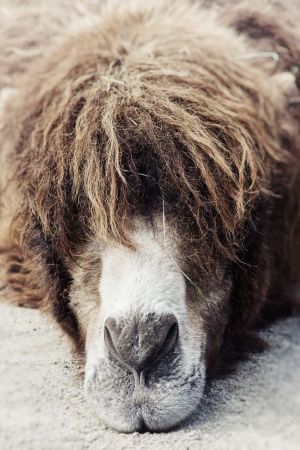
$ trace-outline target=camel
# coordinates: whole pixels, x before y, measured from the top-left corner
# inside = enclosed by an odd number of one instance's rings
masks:
[[[170,0],[79,2],[66,0],[49,5],[31,0],[20,6],[16,16],[7,13],[0,34],[3,45],[0,70],[1,112],[0,248],[3,286],[20,305],[38,307],[50,314],[64,330],[85,362],[85,396],[99,418],[118,431],[167,430],[183,422],[199,405],[208,378],[250,350],[259,350],[264,345],[256,336],[257,327],[296,309],[300,249],[299,228],[300,160],[299,121],[300,9],[294,1],[214,1]]]

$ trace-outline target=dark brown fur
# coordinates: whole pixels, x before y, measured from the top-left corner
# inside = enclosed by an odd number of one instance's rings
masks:
[[[121,7],[118,14],[99,19],[99,26],[73,36],[33,64],[20,80],[18,94],[7,108],[6,135],[13,144],[10,159],[14,177],[12,181],[18,200],[18,208],[13,220],[14,240],[31,269],[31,282],[64,329],[81,345],[82,338],[76,316],[69,306],[69,294],[72,283],[71,267],[91,240],[98,238],[103,242],[134,247],[130,239],[130,231],[136,218],[143,218],[150,223],[154,217],[161,214],[164,205],[167,222],[173,227],[181,249],[182,263],[195,284],[203,285],[215,276],[217,265],[221,262],[234,281],[224,336],[240,339],[252,328],[273,298],[282,302],[299,275],[296,254],[298,250],[299,183],[298,94],[295,82],[289,90],[280,91],[278,74],[285,71],[295,72],[300,64],[300,38],[295,39],[280,18],[241,5],[232,9],[220,7],[221,26],[215,30],[198,29],[187,35],[185,25],[176,27],[176,37],[165,33],[164,28],[151,27],[135,39],[136,27],[147,25],[147,12],[130,13]],[[247,52],[264,50],[267,41],[280,56],[278,65],[263,58],[246,59]],[[246,43],[226,28],[227,24],[245,36]],[[220,343],[211,343],[212,361]],[[142,49],[152,42],[151,54]],[[158,21],[164,13],[156,12]]]

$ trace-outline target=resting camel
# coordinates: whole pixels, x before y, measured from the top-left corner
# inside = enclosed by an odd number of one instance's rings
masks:
[[[0,29],[1,47],[1,201],[0,230],[2,286],[20,304],[48,311],[68,334],[85,362],[85,394],[96,414],[110,426],[121,431],[168,430],[192,414],[199,405],[207,379],[244,353],[262,346],[256,335],[257,327],[296,308],[300,250],[299,225],[300,172],[299,168],[300,58],[300,8],[295,1],[233,1],[151,0],[143,1],[71,2],[67,0],[49,4],[47,12],[41,12],[43,1],[12,5]]]

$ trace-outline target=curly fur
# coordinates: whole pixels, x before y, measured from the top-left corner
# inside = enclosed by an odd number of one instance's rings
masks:
[[[162,214],[163,201],[168,224],[172,225],[181,250],[181,258],[195,284],[215,276],[217,265],[222,262],[234,277],[228,333],[240,335],[255,322],[272,292],[282,297],[297,277],[297,244],[299,165],[297,68],[300,63],[300,38],[295,17],[300,15],[298,8],[288,12],[283,3],[273,2],[282,14],[270,14],[267,7],[239,3],[228,8],[228,3],[220,1],[205,9],[194,2],[110,2],[99,9],[87,2],[80,8],[64,3],[65,7],[73,11],[73,22],[66,30],[64,18],[58,21],[58,10],[45,20],[47,32],[37,32],[38,43],[33,50],[21,28],[16,37],[5,29],[7,44],[0,78],[2,85],[17,90],[6,103],[2,134],[5,141],[3,155],[11,173],[2,185],[2,202],[8,202],[12,220],[9,224],[10,241],[1,238],[6,248],[14,243],[30,267],[32,282],[44,301],[77,344],[83,341],[75,312],[69,307],[69,294],[72,283],[70,268],[77,261],[89,242],[96,237],[107,243],[115,243],[134,248],[130,235],[136,219],[144,218],[149,223]],[[23,54],[20,66],[16,66],[17,54],[9,52],[11,38],[12,47],[21,46]],[[279,54],[279,63],[258,55],[266,50]],[[52,31],[59,29],[54,38],[48,43]]]

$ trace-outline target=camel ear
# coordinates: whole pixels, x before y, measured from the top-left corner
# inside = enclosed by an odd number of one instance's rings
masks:
[[[289,153],[300,146],[299,126],[300,114],[300,74],[295,71],[295,73],[291,72],[284,72],[278,73],[270,77],[269,92],[277,115],[279,128],[278,130],[282,146],[288,149]]]
[[[275,104],[279,109],[284,110],[293,116],[298,117],[300,116],[300,74],[298,71],[294,73],[292,72],[282,72],[271,76],[270,85],[271,93],[273,100]]]

